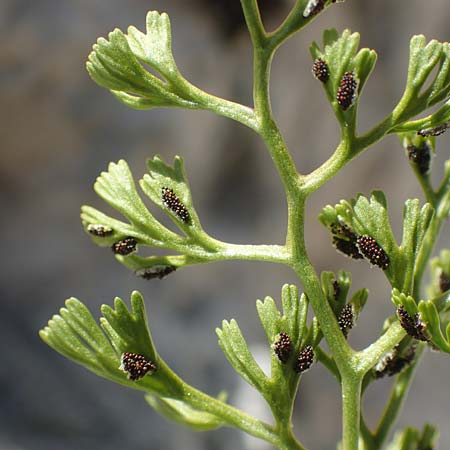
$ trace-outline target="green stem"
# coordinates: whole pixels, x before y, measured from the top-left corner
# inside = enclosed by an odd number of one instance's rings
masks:
[[[306,4],[304,0],[297,0],[291,11],[287,17],[279,27],[268,35],[268,47],[275,50],[276,49],[291,36],[306,26],[310,21],[315,19],[317,16],[306,18],[302,17]]]
[[[275,245],[245,245],[227,244],[218,254],[217,260],[226,260],[231,259],[261,261],[279,263],[287,263],[289,256],[289,254],[285,246]]]
[[[367,425],[364,419],[362,414],[361,413],[360,424],[360,432],[361,436],[364,446],[364,450],[379,450],[379,448],[375,443],[373,434]]]
[[[342,132],[341,141],[333,154],[319,167],[304,177],[304,188],[306,192],[311,193],[318,189],[343,168],[358,155],[363,151],[378,141],[387,134],[393,125],[392,115],[391,114],[371,130],[362,136],[354,136],[354,128],[341,127]]]
[[[399,413],[403,406],[407,394],[414,376],[420,357],[422,354],[426,344],[420,343],[416,352],[416,359],[410,366],[397,376],[391,391],[390,397],[378,425],[374,436],[374,440],[376,444],[376,448],[381,448],[397,419]]]
[[[304,240],[304,224],[305,202],[303,197],[299,197],[296,205],[295,212],[291,217],[291,227],[288,231],[288,242],[290,246],[292,254],[292,261],[291,266],[296,272],[302,282],[306,294],[320,325],[322,331],[341,374],[342,375],[353,372],[352,361],[354,353],[340,329],[331,307],[325,297],[318,277],[308,257]]]
[[[243,412],[192,387],[183,382],[183,396],[179,399],[190,405],[194,408],[208,412],[220,418],[229,426],[235,427],[253,436],[264,440],[274,445],[279,445],[279,438],[271,426]]]
[[[415,270],[414,277],[414,282],[413,297],[417,301],[419,301],[421,293],[421,285],[423,276],[436,241],[440,231],[442,225],[442,221],[435,215],[432,220],[430,224],[429,228],[423,240],[423,243],[418,256],[417,257]]]
[[[279,173],[285,189],[288,206],[288,226],[286,244],[291,256],[291,267],[296,271],[303,285],[330,349],[343,380],[343,407],[344,415],[343,438],[345,450],[357,450],[359,431],[361,378],[357,378],[351,365],[354,353],[348,344],[340,329],[332,310],[325,298],[317,275],[308,257],[304,240],[304,218],[306,197],[311,192],[302,187],[302,180],[297,171],[279,130],[272,116],[269,91],[270,67],[273,52],[263,48],[255,48],[254,57],[254,93],[255,113],[260,122],[260,133],[266,143],[271,156]],[[343,160],[348,153],[348,146],[342,145]],[[323,176],[327,177],[327,170],[323,170]],[[246,14],[247,24],[249,19]]]
[[[254,45],[253,77],[254,81],[253,92],[255,115],[259,124],[258,131],[266,143],[270,154],[279,173],[286,191],[288,202],[297,187],[299,177],[295,165],[282,136],[275,122],[272,114],[270,96],[270,76],[271,64],[274,50],[266,47],[264,41],[259,45]],[[261,39],[260,23],[260,19],[255,0],[241,0],[246,20],[253,41]]]
[[[259,124],[255,116],[253,109],[238,103],[233,102],[213,95],[205,92],[192,84],[181,76],[177,77],[177,83],[185,92],[189,92],[189,97],[199,105],[199,106],[193,109],[202,109],[210,111],[222,116],[226,117],[241,123],[257,132],[259,131]]]
[[[304,0],[297,0],[291,11],[287,17],[279,27],[275,30],[269,34],[270,43],[270,47],[274,49],[278,47],[293,34],[300,30],[307,22],[303,17],[304,5]]]
[[[266,38],[266,33],[262,21],[258,5],[257,0],[241,0],[241,5],[250,34],[254,49],[255,48],[263,48]]]
[[[430,224],[425,236],[418,256],[417,257],[414,278],[414,287],[413,296],[418,302],[421,292],[421,284],[426,267],[441,229],[445,216],[444,218],[441,212],[443,204],[446,200],[444,195],[437,195],[434,191],[429,183],[429,177],[424,178],[422,175],[415,170],[416,175],[423,189],[427,199],[435,209],[435,214]]]
[[[225,403],[198,390],[184,382],[162,361],[160,361],[159,373],[163,374],[166,384],[171,386],[174,390],[175,394],[174,398],[188,404],[195,409],[207,412],[214,415],[222,420],[226,425],[240,429],[253,436],[264,440],[275,446],[288,450],[305,450],[300,444],[294,446],[290,441],[288,446],[285,441],[272,426],[257,419],[232,406]]]
[[[361,385],[362,377],[348,376],[344,376],[342,380],[342,393],[343,415],[343,429],[342,450],[358,450],[359,442],[360,419]]]
[[[184,388],[183,396],[181,399],[195,408],[209,412],[224,420],[225,423],[229,426],[238,428],[255,437],[265,440],[281,450],[306,450],[294,437],[290,429],[286,430],[279,430],[257,419],[202,392],[184,383]]]
[[[304,190],[309,193],[311,193],[317,190],[345,166],[352,158],[352,146],[350,140],[344,137],[331,157],[327,160],[319,167],[304,177]]]
[[[253,109],[244,105],[227,100],[210,94],[199,88],[191,83],[180,74],[178,74],[174,80],[174,84],[181,90],[187,94],[190,100],[196,105],[191,109],[202,109],[210,111],[222,116],[226,117],[241,123],[257,132],[259,131],[259,124],[255,116]]]
[[[420,172],[416,164],[414,164],[413,169],[416,174],[417,178],[419,182],[426,199],[427,202],[434,206],[436,203],[436,194],[433,189],[430,182],[430,178],[428,174],[424,175],[420,174]]]
[[[289,260],[289,253],[285,246],[277,245],[245,245],[226,243],[215,239],[205,234],[196,243],[189,244],[188,240],[182,243],[173,245],[170,241],[156,245],[147,241],[143,238],[142,240],[150,246],[157,247],[179,252],[189,258],[189,264],[195,264],[209,262],[228,260],[252,260],[282,263],[287,264]]]
[[[390,350],[404,338],[406,334],[398,321],[393,323],[385,333],[373,343],[365,349],[355,355],[355,360],[357,363],[358,372],[363,375],[369,371],[380,359],[386,352]]]

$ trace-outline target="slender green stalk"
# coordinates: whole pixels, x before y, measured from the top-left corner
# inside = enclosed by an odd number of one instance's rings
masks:
[[[413,168],[421,187],[424,194],[427,202],[434,206],[436,205],[436,193],[435,193],[431,184],[429,175],[421,175],[417,166]]]
[[[360,433],[363,445],[364,445],[364,449],[362,450],[379,450],[379,448],[375,443],[373,434],[367,425],[364,419],[362,414],[361,413],[360,424]]]
[[[164,377],[169,380],[171,385],[177,393],[176,400],[181,400],[185,402],[195,409],[208,412],[220,418],[226,425],[237,428],[253,436],[264,440],[281,449],[288,450],[305,450],[305,448],[293,438],[292,433],[285,430],[281,433],[274,427],[249,415],[242,411],[196,389],[183,381],[172,371],[168,367],[163,361],[161,361],[159,370],[164,373]]]
[[[343,450],[358,450],[359,440],[360,419],[361,399],[361,384],[362,378],[353,376],[344,376],[342,380],[342,393],[343,415],[343,431],[342,446]]]
[[[410,387],[420,358],[425,348],[425,343],[420,343],[416,352],[416,360],[407,368],[401,373],[397,377],[392,388],[390,396],[373,437],[377,448],[381,448],[394,424],[403,406],[405,399]]]
[[[385,333],[372,344],[368,346],[365,350],[358,352],[355,356],[355,360],[358,372],[364,375],[366,373],[377,363],[386,352],[390,350],[404,338],[406,334],[399,322],[394,322]]]
[[[205,409],[209,412],[214,414],[224,420],[227,425],[240,429],[253,436],[264,440],[276,446],[281,445],[280,438],[270,425],[260,421],[249,415],[237,409],[211,397],[196,389],[191,387],[185,386],[183,400],[194,407]]]
[[[424,242],[421,250],[417,258],[417,262],[414,275],[414,284],[413,297],[418,300],[420,299],[421,291],[421,286],[423,275],[432,252],[435,242],[436,242],[441,225],[441,221],[435,216],[432,221],[428,232],[424,239]]]
[[[259,123],[255,116],[253,109],[248,107],[207,93],[193,85],[181,76],[177,77],[177,84],[190,94],[188,95],[199,105],[194,109],[206,109],[220,115],[231,119],[241,123],[257,132],[259,131]]]
[[[421,294],[421,286],[423,275],[437,239],[438,239],[443,222],[446,218],[441,213],[441,208],[443,201],[445,201],[443,196],[438,196],[430,185],[429,176],[422,176],[416,169],[415,173],[417,178],[423,189],[427,199],[435,209],[435,214],[425,237],[419,254],[417,257],[414,278],[414,282],[413,297],[418,300]]]
[[[241,4],[242,8],[245,18],[248,30],[249,30],[253,45],[254,48],[259,48],[264,47],[264,43],[266,39],[266,33],[262,21],[259,9],[257,0],[241,0]]]
[[[248,245],[226,244],[225,245],[224,249],[217,254],[217,260],[222,260],[226,259],[262,261],[286,264],[289,259],[289,254],[285,246],[273,245]]]
[[[183,400],[194,408],[199,408],[215,415],[220,418],[229,426],[235,427],[251,435],[271,443],[274,445],[279,445],[279,438],[277,434],[271,426],[243,412],[192,387],[183,382],[178,377],[177,381],[180,385],[183,394],[180,400]]]
[[[276,49],[291,36],[299,31],[309,23],[314,17],[304,18],[303,15],[306,3],[304,0],[297,0],[286,19],[283,22],[278,28],[269,34],[268,46],[272,49]]]
[[[327,160],[319,167],[306,176],[304,178],[304,184],[303,189],[308,193],[312,193],[318,189],[349,163],[352,158],[352,149],[353,147],[352,142],[344,137],[331,157]]]
[[[342,384],[343,418],[343,445],[345,450],[358,450],[359,428],[361,376],[357,375],[353,366],[354,353],[341,331],[330,306],[323,293],[317,274],[308,258],[303,237],[304,229],[304,202],[299,202],[297,213],[293,218],[293,223],[296,233],[292,238],[294,259],[292,266],[301,280],[314,312],[319,321],[321,328],[335,361],[341,376]]]

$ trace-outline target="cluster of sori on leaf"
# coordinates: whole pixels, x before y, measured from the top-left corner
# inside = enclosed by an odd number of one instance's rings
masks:
[[[422,300],[418,303],[410,296],[400,292],[398,289],[394,288],[392,292],[392,300],[397,309],[397,316],[401,326],[409,336],[415,340],[426,342],[430,344],[434,349],[438,349],[450,354],[450,322],[447,314],[450,309],[450,293],[446,291],[428,300]]]
[[[427,43],[424,36],[419,35],[411,38],[407,84],[402,98],[392,113],[393,124],[388,133],[395,133],[415,130],[418,135],[425,138],[433,138],[445,132],[450,126],[450,44],[432,40]],[[357,104],[363,88],[376,63],[377,56],[374,51],[366,48],[358,50],[359,42],[359,34],[344,30],[340,35],[335,29],[324,31],[322,49],[315,41],[309,49],[314,62],[312,70],[314,77],[322,83],[329,101],[333,107],[341,125],[355,125]],[[327,2],[312,0],[307,3],[304,15],[313,16],[322,10]],[[409,121],[422,112],[442,102],[446,102],[429,116],[415,121]]]
[[[337,114],[351,109],[356,104],[359,95],[376,62],[376,52],[365,48],[358,51],[359,39],[359,34],[345,30],[340,36],[336,30],[325,30],[323,37],[323,50],[316,43],[312,44],[310,51],[314,61],[312,69],[314,77],[322,83],[329,99]],[[347,117],[346,121],[351,119]]]
[[[311,368],[316,359],[316,349],[322,338],[322,334],[315,318],[309,325],[307,320],[308,310],[308,299],[304,294],[299,295],[296,286],[286,285],[282,288],[280,310],[273,298],[267,297],[262,301],[258,300],[256,305],[260,320],[266,334],[271,356],[271,368],[270,375],[265,373],[256,361],[251,352],[236,320],[223,321],[222,326],[216,330],[219,340],[219,344],[228,360],[237,373],[251,385],[257,389],[270,406],[275,406],[281,402],[292,403],[294,398],[299,376]],[[272,408],[275,414],[278,408]]]
[[[336,274],[326,271],[321,273],[321,283],[323,292],[335,315],[339,326],[345,338],[347,338],[350,331],[356,323],[362,310],[367,302],[368,296],[368,290],[364,288],[355,291],[349,300],[348,295],[351,285],[351,276],[349,272],[341,270]]]
[[[397,314],[401,325],[408,335],[416,339],[421,341],[428,342],[429,339],[426,333],[426,327],[425,323],[421,320],[418,312],[411,315],[406,309],[403,305],[399,305],[397,309]]]
[[[336,93],[336,100],[341,109],[345,111],[354,104],[356,97],[358,85],[358,80],[353,71],[346,71],[343,75],[339,82],[339,86]],[[328,65],[322,58],[317,58],[313,64],[312,71],[316,79],[326,84],[330,76]]]
[[[142,378],[148,373],[155,372],[157,368],[155,364],[151,361],[145,358],[145,356],[130,352],[124,352],[121,357],[121,364],[119,368],[124,371],[127,375],[128,379],[134,381],[138,380]]]
[[[435,153],[435,137],[439,136],[445,132],[449,127],[449,123],[446,122],[436,127],[420,129],[416,132],[412,131],[412,132],[399,133],[399,137],[404,147],[411,166],[422,176],[427,176],[430,172],[432,160]]]
[[[65,307],[49,321],[47,326],[40,333],[41,338],[51,347],[66,357],[83,366],[94,373],[112,381],[129,387],[147,392],[146,399],[150,406],[163,416],[197,430],[213,429],[223,425],[222,419],[196,406],[191,405],[185,395],[184,389],[180,387],[182,382],[161,358],[156,351],[147,321],[144,300],[138,292],[133,292],[131,296],[131,309],[119,298],[115,299],[113,308],[107,305],[101,307],[101,316],[98,324],[84,304],[73,298],[66,301]],[[217,400],[226,400],[222,394]]]
[[[391,377],[399,374],[406,368],[411,365],[414,360],[416,353],[416,345],[408,342],[406,346],[396,345],[393,350],[384,355],[382,359],[377,364],[373,370],[373,374],[376,379],[382,378],[386,376]]]
[[[115,298],[114,309],[104,304],[101,308],[102,315],[99,326],[89,311],[79,300],[73,298],[66,301],[65,307],[60,310],[59,314],[54,316],[40,333],[41,338],[58,352],[84,366],[88,369],[104,377],[123,384],[140,381],[149,387],[154,387],[161,382],[149,376],[159,373],[159,361],[147,323],[144,301],[139,292],[132,292],[130,310],[120,298]]]
[[[427,130],[411,131],[397,134],[405,150],[405,152],[411,166],[419,177],[426,177],[429,175],[432,165],[432,160],[435,154],[435,145],[436,143],[435,136],[431,135],[432,130],[429,129],[426,136],[425,131]]]
[[[433,258],[430,262],[431,274],[431,282],[428,289],[427,294],[429,298],[436,297],[440,296],[442,294],[446,294],[450,289],[450,250],[446,249],[442,249],[438,257]]]
[[[334,206],[328,205],[324,208],[319,216],[320,222],[327,227],[331,234],[333,243],[337,250],[354,259],[365,259],[372,265],[382,269],[393,286],[403,286],[410,281],[414,270],[416,257],[422,245],[423,239],[433,216],[433,208],[427,203],[421,209],[418,200],[406,200],[404,208],[403,216],[404,220],[402,242],[398,246],[391,228],[384,193],[375,190],[368,199],[360,193],[356,198],[349,201],[343,200]]]
[[[282,364],[286,364],[291,356],[292,352],[292,348],[291,339],[289,335],[285,332],[281,332],[276,336],[275,340],[272,345],[272,349]],[[293,370],[298,373],[302,373],[306,371],[310,368],[314,361],[314,351],[312,345],[306,345],[296,356],[293,366]]]
[[[123,160],[109,165],[108,170],[101,173],[94,185],[95,190],[99,196],[122,215],[126,221],[116,219],[90,206],[83,206],[81,216],[84,228],[98,246],[110,246],[118,261],[135,271],[137,275],[147,280],[164,278],[178,268],[189,263],[189,256],[195,256],[199,253],[211,250],[211,240],[202,229],[193,205],[190,190],[181,158],[176,157],[172,167],[157,156],[148,161],[148,172],[139,182],[140,187],[145,195],[155,204],[174,222],[182,233],[176,233],[155,218],[143,201],[138,191],[127,163]],[[138,254],[140,246],[157,247],[175,251],[183,255],[154,256],[144,257]],[[197,242],[197,247],[190,244],[193,238]]]
[[[305,19],[309,19],[314,17],[324,10],[324,8],[328,5],[326,4],[338,3],[342,3],[346,0],[308,0],[302,14]]]
[[[429,142],[423,141],[420,145],[416,145],[412,144],[407,145],[406,150],[408,158],[412,165],[416,167],[418,171],[421,175],[425,175],[429,173],[431,161],[432,148]]]
[[[450,127],[450,122],[448,121],[447,121],[437,126],[421,129],[416,133],[419,135],[426,138],[431,137],[436,137],[441,135],[447,131]]]
[[[342,220],[328,224],[326,221],[327,217],[322,215],[323,222],[328,225],[332,235],[332,242],[336,249],[342,253],[354,259],[366,259],[371,265],[379,267],[384,270],[388,268],[390,263],[390,259],[388,255],[382,247],[377,242],[374,238],[368,235],[359,235],[347,224]]]

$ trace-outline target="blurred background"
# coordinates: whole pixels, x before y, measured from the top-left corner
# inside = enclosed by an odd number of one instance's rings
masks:
[[[127,300],[132,289],[139,289],[146,299],[153,334],[159,352],[186,381],[214,395],[226,388],[231,402],[265,419],[268,414],[257,395],[234,374],[217,345],[214,329],[224,319],[237,318],[249,343],[264,364],[270,354],[255,309],[255,299],[270,295],[279,300],[281,284],[298,282],[288,268],[260,263],[226,262],[183,269],[163,281],[145,282],[114,261],[111,251],[94,246],[83,231],[79,219],[79,206],[86,203],[102,207],[91,186],[110,161],[126,158],[137,178],[144,174],[146,159],[159,152],[169,161],[177,153],[185,158],[194,198],[205,229],[222,240],[239,243],[282,243],[286,224],[286,207],[280,182],[259,138],[241,125],[209,113],[176,110],[132,111],[90,80],[83,66],[93,43],[116,27],[123,29],[132,24],[143,30],[147,10],[168,11],[172,22],[174,55],[181,72],[191,81],[208,92],[251,105],[252,77],[252,49],[237,0],[156,0],[110,1],[3,0],[0,4],[0,131],[2,148],[0,154],[1,247],[4,254],[0,276],[0,319],[2,363],[0,367],[0,450],[107,450],[176,450],[265,449],[270,447],[229,428],[197,434],[164,420],[147,406],[141,394],[100,379],[58,355],[42,343],[36,333],[71,295],[83,300],[97,316],[100,305],[118,296]],[[338,129],[320,86],[312,77],[309,43],[320,38],[325,27],[361,31],[361,45],[377,49],[379,62],[366,87],[360,110],[360,131],[368,129],[389,113],[401,95],[406,76],[410,36],[420,33],[443,41],[450,40],[450,5],[448,0],[364,1],[349,0],[332,8],[281,48],[274,59],[272,87],[273,109],[300,170],[309,172],[328,158],[338,142]],[[336,252],[327,233],[315,220],[322,206],[379,188],[387,193],[395,232],[399,234],[402,206],[407,197],[423,198],[397,138],[390,136],[366,152],[312,197],[308,205],[307,238],[309,252],[318,271],[343,268],[353,271],[353,290],[366,286],[370,289],[369,302],[349,340],[359,349],[377,338],[384,318],[393,313],[388,286],[380,270],[350,261]],[[295,431],[309,449],[335,449],[341,426],[339,389],[332,376],[316,365],[302,380],[295,412]],[[449,358],[428,351],[417,374],[398,426],[421,426],[428,421],[441,427],[441,449],[450,449],[450,419]],[[389,380],[381,380],[366,393],[365,409],[369,424],[374,424],[388,395]],[[266,25],[271,30],[280,22],[293,2],[289,0],[261,0]],[[450,133],[439,138],[433,174],[436,183],[442,175],[443,161],[449,157]],[[449,246],[449,229],[444,229],[439,247]]]

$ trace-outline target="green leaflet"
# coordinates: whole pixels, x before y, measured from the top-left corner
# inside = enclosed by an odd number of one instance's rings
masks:
[[[284,285],[282,289],[282,315],[272,298],[267,296],[264,302],[257,300],[257,308],[260,319],[266,333],[271,351],[271,378],[267,377],[254,359],[242,335],[240,328],[235,320],[223,321],[222,328],[215,329],[219,339],[219,344],[229,362],[240,376],[257,389],[266,400],[271,408],[275,418],[278,419],[290,409],[289,405],[293,402],[298,383],[299,376],[294,369],[294,364],[299,352],[305,344],[304,340],[307,333],[306,321],[307,317],[308,302],[305,295],[299,296],[296,286]],[[281,362],[274,350],[274,343],[281,332],[289,336],[290,344],[290,351],[286,361]]]
[[[115,209],[128,219],[132,226],[142,232],[158,239],[166,232],[161,225],[152,215],[144,204],[137,192],[132,175],[127,163],[123,159],[116,163],[110,163],[107,171],[101,173],[94,185],[94,189],[99,196]]]
[[[166,78],[172,80],[177,76],[178,72],[172,53],[171,44],[171,32],[169,16],[165,13],[160,14],[156,11],[149,11],[146,17],[146,33],[143,33],[133,26],[129,27],[126,37],[131,50],[136,57],[141,61],[147,64]]]
[[[395,123],[400,125],[409,118],[417,115],[429,108],[444,100],[448,100],[450,96],[450,48],[448,43],[443,43],[433,40],[427,43],[424,35],[418,35],[412,37],[410,44],[410,54],[407,80],[405,90],[402,98],[392,114]],[[427,118],[433,125],[441,123],[445,120],[448,120],[449,113],[448,106],[443,109],[436,112],[436,116]],[[438,67],[436,74],[428,87],[424,88],[430,82],[429,77],[435,67]]]
[[[97,84],[110,90],[121,102],[135,109],[149,109],[157,107],[172,107],[197,108],[198,106],[191,98],[188,90],[184,88],[184,81],[176,66],[171,49],[171,39],[170,22],[166,13],[160,14],[156,11],[151,11],[147,14],[146,25],[146,34],[141,32],[132,26],[128,28],[128,34],[124,34],[121,30],[116,29],[108,35],[108,39],[99,38],[88,58],[87,67],[90,76]],[[161,78],[155,75],[144,68],[142,63],[148,64]]]
[[[432,343],[443,352],[450,353],[450,323],[447,319],[444,323],[445,335],[443,332],[441,326],[441,319],[436,305],[431,301],[423,301],[422,299],[418,306],[421,318],[427,324],[427,330],[431,336]]]
[[[127,163],[123,160],[109,164],[108,170],[101,173],[94,185],[95,192],[107,203],[127,219],[128,223],[112,217],[90,206],[82,206],[81,213],[83,227],[97,245],[110,247],[117,242],[130,237],[135,239],[138,246],[146,246],[162,248],[182,253],[182,255],[152,256],[144,257],[137,254],[116,254],[116,259],[126,266],[136,271],[151,270],[170,266],[176,268],[200,262],[207,252],[216,252],[219,244],[208,236],[202,228],[193,204],[189,186],[181,157],[175,157],[174,166],[167,165],[158,155],[148,162],[149,171],[139,183],[145,194],[169,216],[178,227],[183,235],[175,233],[156,219],[146,206],[138,193],[133,177]],[[163,192],[173,192],[172,203],[168,203]],[[188,221],[182,220],[179,211],[181,207],[189,217]],[[96,226],[106,228],[109,233],[95,233]],[[195,246],[190,242],[195,239]]]
[[[422,334],[430,341],[433,346],[447,353],[450,353],[450,323],[448,319],[442,318],[450,307],[450,290],[436,297],[429,300],[422,300],[418,303],[411,297],[399,292],[396,288],[392,290],[392,301],[398,309],[402,305],[406,311],[414,322],[419,323],[420,327],[424,326]],[[441,322],[444,323],[445,334],[442,330]]]
[[[431,278],[430,285],[428,286],[427,293],[428,297],[435,297],[445,292],[449,289],[450,283],[450,250],[446,249],[442,249],[438,257],[433,258],[430,262]]]
[[[397,126],[390,131],[398,133],[412,131],[415,133],[419,130],[430,128],[434,128],[442,125],[447,123],[450,119],[450,100],[448,100],[438,109],[433,113],[423,118],[411,121],[404,122]]]
[[[357,320],[359,315],[363,309],[368,299],[369,292],[366,288],[362,288],[358,290],[353,294],[349,303],[351,304],[353,308],[353,312],[355,316],[355,321]]]
[[[351,273],[341,270],[336,275],[332,272],[321,272],[321,282],[324,293],[337,319],[339,319],[341,313],[347,304],[351,305],[352,317],[353,326],[358,319],[360,313],[364,307],[367,301],[369,292],[364,288],[355,291],[347,303],[348,294],[351,286]],[[313,320],[308,332],[308,337],[306,342],[314,347],[318,345],[323,336],[318,323]],[[352,328],[350,327],[347,332]]]
[[[392,441],[387,447],[387,450],[429,450],[437,448],[437,443],[439,434],[435,426],[426,424],[421,432],[413,427],[406,427],[406,429],[400,432],[397,432]]]
[[[147,161],[147,165],[149,173],[144,175],[143,179],[140,181],[140,185],[145,194],[156,204],[167,213],[172,220],[188,235],[192,235],[195,229],[201,230],[200,223],[196,212],[194,208],[189,184],[185,172],[183,159],[178,156],[175,157],[173,166],[166,164],[158,154],[154,158]],[[162,196],[162,190],[168,187],[173,190],[176,195],[184,206],[189,212],[190,220],[185,223],[172,211],[163,203]]]
[[[247,345],[240,329],[236,321],[233,319],[229,322],[225,320],[222,323],[222,328],[217,328],[216,331],[218,338],[219,345],[232,366],[240,376],[259,391],[263,391],[268,381],[266,376],[253,357]]]
[[[336,99],[336,94],[341,80],[345,72],[353,72],[358,82],[357,97],[361,94],[362,90],[376,63],[377,55],[375,51],[365,48],[358,51],[360,37],[359,33],[353,33],[349,30],[344,30],[341,35],[334,29],[329,29],[324,31],[323,36],[323,49],[314,41],[310,48],[311,55],[314,60],[319,59],[324,60],[328,67],[329,71],[329,79],[324,85],[327,96],[337,115],[343,121],[349,123],[355,121],[355,114],[356,108],[351,108],[345,112],[340,109]],[[357,104],[358,98],[355,99]]]
[[[279,333],[287,333],[291,339],[292,353],[294,355],[301,349],[303,340],[306,334],[307,330],[306,322],[307,318],[308,302],[306,296],[303,294],[299,296],[298,290],[294,285],[283,285],[281,297],[282,299],[282,314],[278,309],[274,300],[270,297],[266,297],[263,302],[259,300],[256,303],[258,314],[267,336],[268,342],[271,347]],[[276,369],[280,367],[279,361],[272,351],[272,370]]]
[[[392,291],[392,298],[391,296],[392,301],[397,308],[402,305],[403,305],[405,309],[410,316],[413,316],[418,313],[418,307],[416,301],[410,296],[400,292],[396,287]]]
[[[224,422],[218,417],[210,413],[193,408],[179,400],[147,394],[145,398],[149,405],[162,416],[169,420],[182,424],[195,431],[204,431],[216,429],[224,425]],[[227,395],[219,395],[219,400],[225,401]]]
[[[374,239],[389,257],[391,263],[384,271],[392,286],[407,290],[411,289],[415,262],[419,252],[426,232],[433,216],[433,208],[427,203],[420,209],[418,200],[406,200],[403,215],[403,232],[402,243],[398,247],[390,225],[385,195],[380,191],[373,191],[369,199],[361,194],[349,201],[343,200],[335,206],[328,205],[324,208],[319,216],[319,221],[334,234],[336,225],[345,225],[356,237],[367,235]]]
[[[79,300],[72,298],[67,300],[59,315],[55,315],[39,333],[44,342],[61,354],[101,376],[115,382],[141,390],[145,390],[165,395],[173,395],[177,387],[171,385],[165,375],[166,369],[160,367],[162,363],[156,352],[147,322],[145,307],[142,296],[136,291],[131,294],[131,310],[127,307],[121,299],[115,298],[115,309],[103,304],[102,311],[103,315],[100,319],[101,328],[96,322],[87,308]],[[157,370],[155,374],[145,376],[140,380],[131,382],[119,367],[122,352],[132,352],[142,355],[156,364]]]
[[[131,309],[119,298],[115,299],[113,308],[104,304],[101,308],[102,316],[99,320],[101,326],[98,325],[87,308],[79,301],[73,298],[66,301],[66,306],[60,310],[60,314],[53,317],[45,328],[40,331],[40,336],[44,342],[61,354],[100,376],[129,387],[147,392],[147,402],[161,415],[198,430],[204,430],[216,428],[224,424],[223,420],[213,414],[202,410],[189,404],[190,398],[186,392],[194,390],[177,377],[157,354],[148,325],[143,297],[136,291],[131,294]],[[130,380],[121,366],[121,356],[126,352],[140,355],[153,363],[156,369],[135,381]],[[221,403],[226,400],[226,394],[221,394],[214,402]]]
[[[107,305],[102,305],[101,310],[103,316],[100,320],[101,325],[111,342],[116,351],[120,354],[126,351],[137,353],[143,355],[152,361],[156,360],[157,356],[150,333],[145,312],[145,307],[142,296],[136,291],[131,294],[131,303],[132,309],[130,312],[121,298],[115,298],[114,303],[114,309]]]
[[[326,297],[336,316],[338,316],[347,301],[347,297],[351,284],[351,276],[350,272],[340,270],[336,276],[333,272],[321,272],[321,280],[322,288]]]

